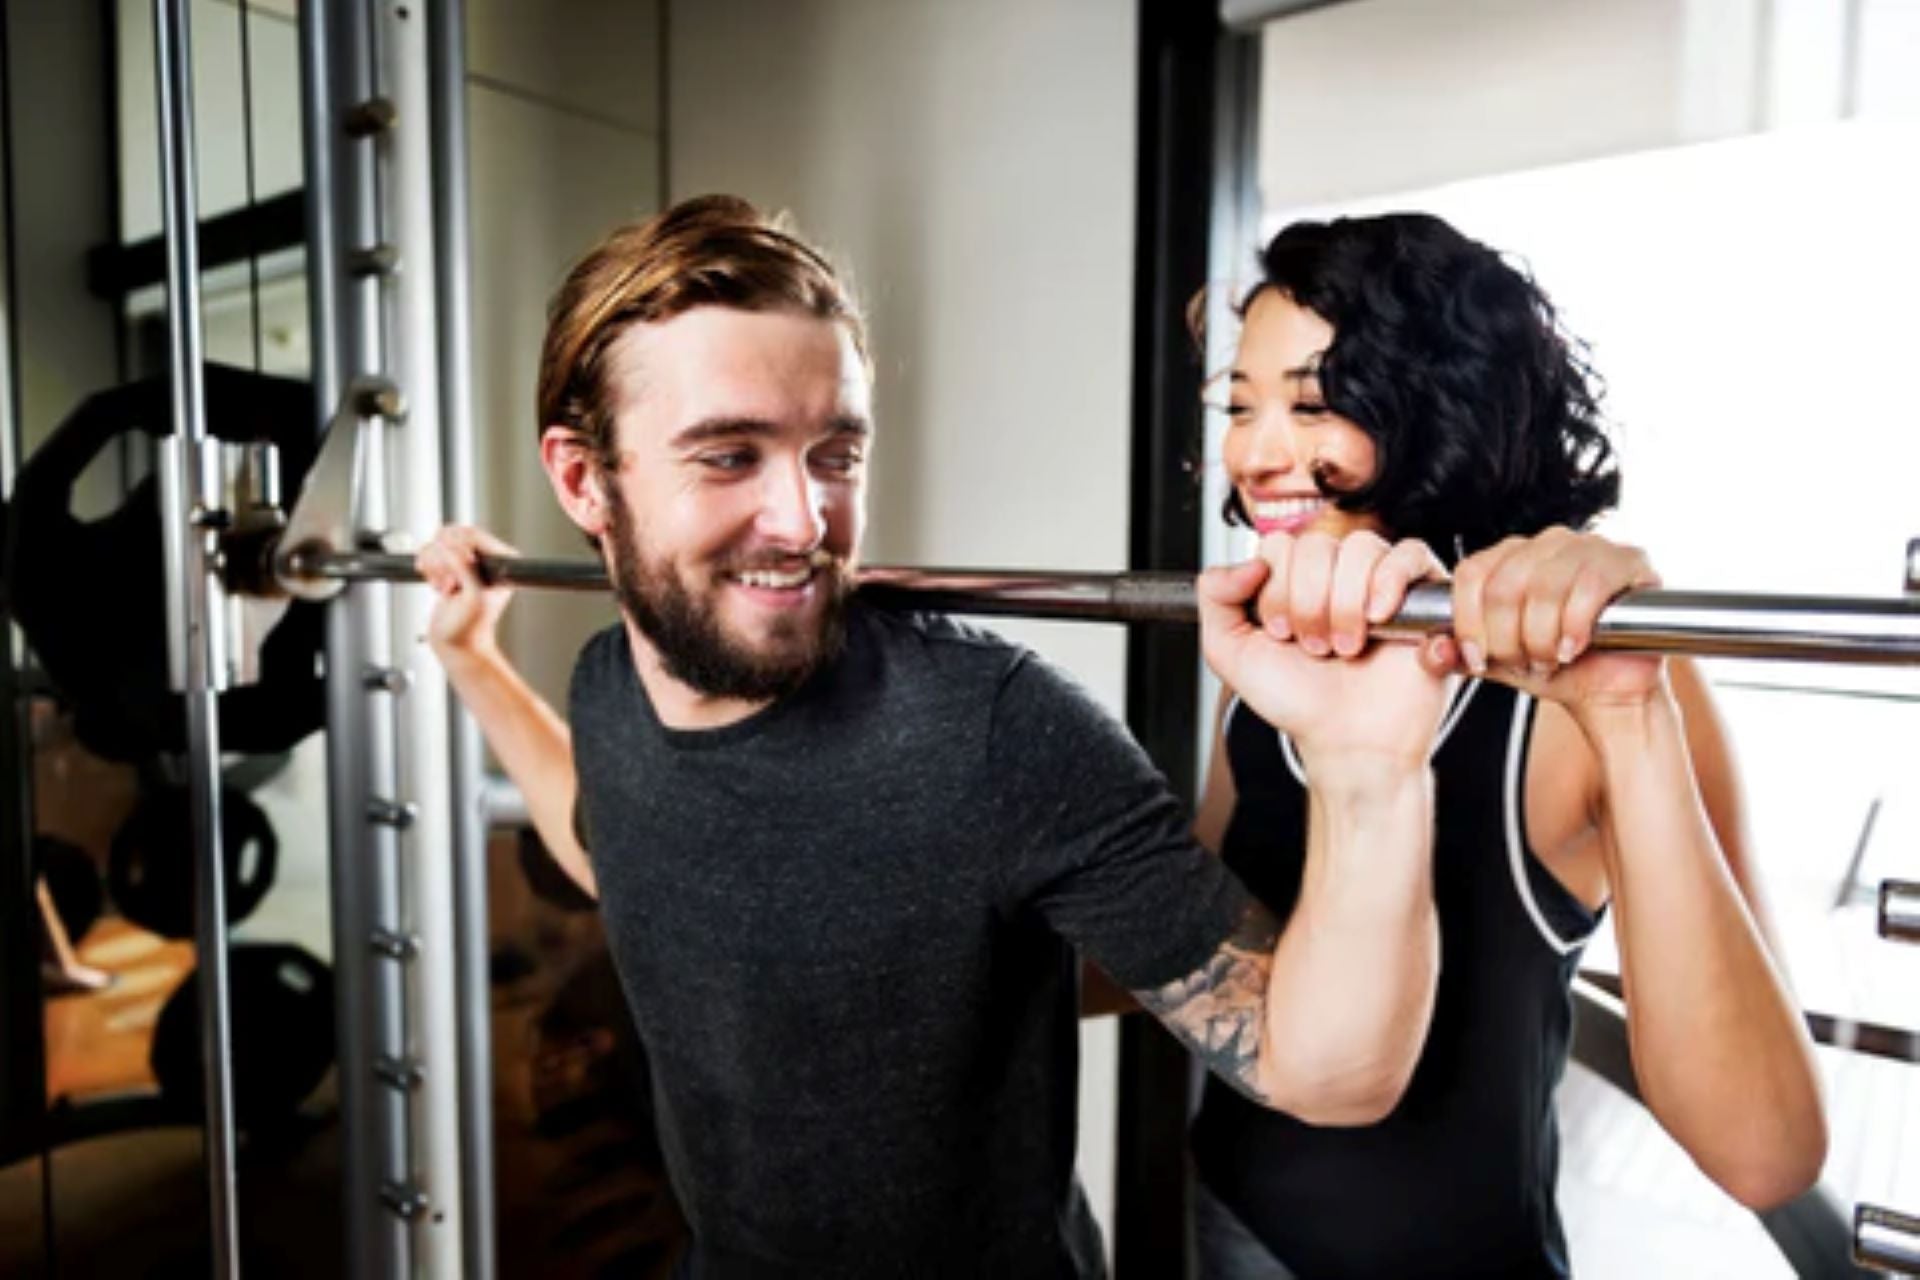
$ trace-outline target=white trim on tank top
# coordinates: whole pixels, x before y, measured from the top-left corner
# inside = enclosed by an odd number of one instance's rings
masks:
[[[1509,867],[1517,897],[1545,943],[1559,955],[1569,954],[1588,939],[1564,940],[1553,930],[1539,906],[1525,868],[1525,847],[1522,835],[1520,787],[1524,754],[1520,748],[1526,737],[1527,716],[1533,703],[1532,695],[1516,692],[1503,775],[1503,815]],[[1435,737],[1428,759],[1439,750],[1458,723],[1481,682],[1477,679],[1467,681],[1462,692],[1458,687],[1458,677],[1448,677],[1456,686],[1449,696],[1457,695]],[[1287,733],[1274,731],[1290,772],[1302,788],[1308,787],[1304,766]],[[1227,721],[1243,706],[1237,694],[1231,697],[1226,716]]]
[[[1504,774],[1504,821],[1509,865],[1516,892],[1525,910],[1546,944],[1559,955],[1569,954],[1584,943],[1585,938],[1563,940],[1548,922],[1535,897],[1525,864],[1522,791],[1524,753],[1521,748],[1526,736],[1529,711],[1534,701],[1530,694],[1516,693]]]
[[[1451,704],[1437,731],[1428,752],[1429,762],[1444,744],[1462,717],[1480,683],[1478,679],[1463,681],[1456,675],[1449,675],[1447,679],[1447,696]],[[1290,737],[1285,732],[1275,729],[1282,754],[1295,780],[1304,788],[1309,787],[1304,766]],[[1230,712],[1238,707],[1239,700],[1236,694]]]

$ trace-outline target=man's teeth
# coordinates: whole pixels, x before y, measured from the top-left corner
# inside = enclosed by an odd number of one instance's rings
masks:
[[[1326,505],[1326,499],[1319,497],[1294,497],[1284,499],[1260,501],[1253,504],[1253,512],[1256,519],[1263,520],[1285,521],[1314,514]]]
[[[813,575],[810,565],[787,571],[760,570],[740,572],[737,576],[738,581],[749,587],[773,589],[792,589],[805,585]]]

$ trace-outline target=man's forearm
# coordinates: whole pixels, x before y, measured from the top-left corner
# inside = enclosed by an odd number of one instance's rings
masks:
[[[1438,971],[1438,927],[1433,908],[1430,863],[1432,812],[1431,781],[1423,764],[1374,774],[1371,782],[1351,789],[1337,784],[1338,770],[1328,765],[1325,790],[1316,803],[1301,897],[1283,931],[1269,910],[1252,901],[1234,931],[1199,969],[1162,986],[1134,991],[1140,1003],[1178,1036],[1211,1072],[1256,1102],[1316,1124],[1361,1124],[1381,1119],[1397,1104],[1424,1042]]]
[[[598,892],[589,861],[573,830],[573,811],[577,787],[570,733],[564,719],[529,685],[497,649],[460,649],[437,653],[454,690],[475,719],[492,750],[525,799],[534,828],[558,865],[589,894]]]

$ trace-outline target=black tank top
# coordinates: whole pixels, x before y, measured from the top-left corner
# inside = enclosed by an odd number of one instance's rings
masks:
[[[1544,869],[1525,842],[1522,801],[1533,699],[1491,682],[1469,681],[1457,689],[1434,752],[1436,832],[1433,875],[1441,941],[1441,966],[1433,1018],[1420,1060],[1401,1104],[1381,1123],[1363,1127],[1319,1128],[1255,1105],[1209,1076],[1192,1137],[1197,1168],[1206,1185],[1304,1280],[1352,1276],[1564,1277],[1570,1274],[1555,1198],[1558,1144],[1553,1098],[1568,1052],[1572,1014],[1569,987],[1581,950],[1597,919]],[[1238,798],[1221,853],[1250,889],[1284,920],[1297,900],[1305,854],[1306,792],[1293,744],[1237,703],[1227,715],[1226,748]]]

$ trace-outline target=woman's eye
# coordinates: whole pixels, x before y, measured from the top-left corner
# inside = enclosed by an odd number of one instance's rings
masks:
[[[1301,402],[1294,405],[1293,411],[1296,416],[1303,417],[1315,417],[1327,415],[1328,411],[1326,404],[1321,402]]]
[[[1230,420],[1240,420],[1250,417],[1254,412],[1254,407],[1250,404],[1230,402],[1223,408],[1225,413]]]

